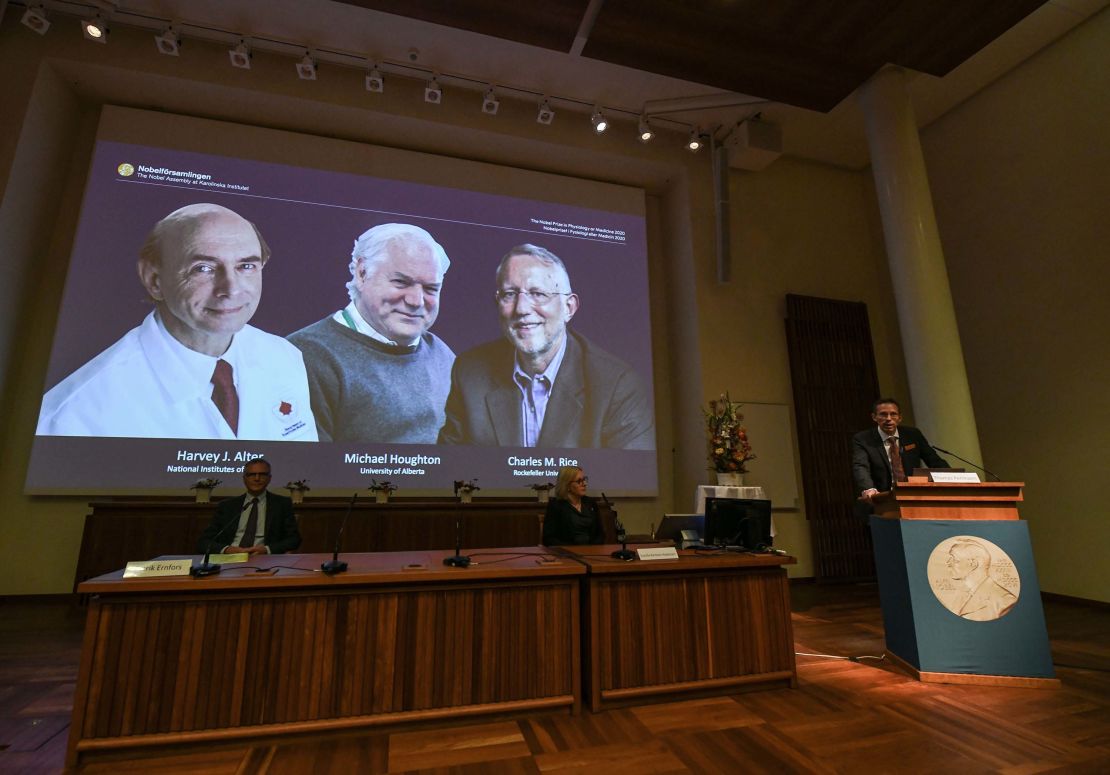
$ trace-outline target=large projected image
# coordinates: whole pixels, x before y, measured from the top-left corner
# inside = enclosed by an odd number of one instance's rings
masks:
[[[62,301],[27,480],[31,493],[183,488],[206,476],[234,484],[245,461],[264,454],[284,476],[309,479],[314,488],[350,489],[386,479],[404,488],[449,488],[456,479],[477,479],[484,490],[513,490],[554,478],[560,464],[580,464],[608,489],[633,494],[655,493],[656,462],[644,216],[309,168],[100,140],[96,145]]]

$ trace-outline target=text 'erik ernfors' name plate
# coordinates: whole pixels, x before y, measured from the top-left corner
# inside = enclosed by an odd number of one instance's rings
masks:
[[[193,562],[191,558],[184,559],[164,560],[156,560],[136,562],[128,562],[123,574],[124,578],[171,576],[181,576],[188,575]]]

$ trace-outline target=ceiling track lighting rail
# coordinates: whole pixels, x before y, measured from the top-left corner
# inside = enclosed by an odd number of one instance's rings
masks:
[[[39,35],[46,35],[52,24],[50,15],[78,15],[85,39],[104,44],[108,41],[109,23],[152,32],[158,53],[169,56],[181,56],[182,43],[186,38],[227,45],[230,66],[250,71],[254,54],[261,51],[295,59],[296,74],[301,80],[314,81],[318,79],[320,63],[364,70],[366,92],[384,93],[386,74],[425,81],[424,100],[430,104],[441,105],[447,87],[457,87],[482,93],[481,112],[495,117],[500,111],[500,97],[509,96],[538,102],[536,122],[547,126],[554,122],[557,107],[566,106],[579,111],[586,109],[593,132],[601,136],[612,126],[610,115],[626,118],[636,126],[636,138],[642,143],[653,141],[662,127],[689,134],[684,146],[696,152],[712,135],[696,125],[666,117],[665,113],[699,109],[696,104],[681,104],[683,100],[654,100],[637,109],[598,104],[594,101],[570,96],[546,94],[530,88],[502,83],[492,84],[489,80],[463,74],[440,72],[418,63],[410,54],[409,61],[389,61],[340,50],[306,46],[302,43],[246,34],[240,32],[182,20],[160,18],[123,9],[110,0],[59,1],[27,0],[20,22]],[[707,98],[714,106],[722,102],[735,105],[754,103],[727,94]]]

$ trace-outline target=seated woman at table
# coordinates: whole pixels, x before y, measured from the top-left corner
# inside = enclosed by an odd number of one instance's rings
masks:
[[[594,499],[585,495],[589,480],[580,467],[568,466],[560,469],[553,498],[548,503],[543,526],[543,543],[548,546],[565,545],[598,544],[603,543],[603,532],[598,508]]]

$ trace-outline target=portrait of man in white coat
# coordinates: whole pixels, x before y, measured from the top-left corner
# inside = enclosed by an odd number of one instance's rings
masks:
[[[145,240],[137,264],[139,278],[155,308],[137,327],[49,390],[44,397],[36,434],[66,436],[317,441],[316,425],[311,410],[305,369],[300,352],[285,340],[248,325],[261,300],[263,272],[271,253],[255,224],[221,205],[201,203],[181,207],[158,222]]]

